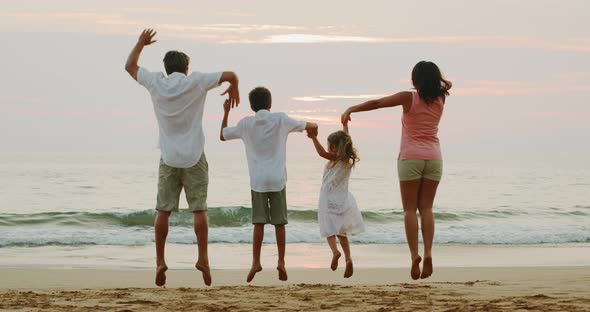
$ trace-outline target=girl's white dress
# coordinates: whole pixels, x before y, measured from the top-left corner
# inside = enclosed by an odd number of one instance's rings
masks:
[[[318,220],[320,228],[320,232],[323,237],[327,237],[335,235],[354,235],[365,231],[365,227],[354,196],[349,192],[348,188],[351,169],[346,162],[339,161],[335,165],[330,162],[326,165],[324,172],[322,184],[320,192],[318,212]]]

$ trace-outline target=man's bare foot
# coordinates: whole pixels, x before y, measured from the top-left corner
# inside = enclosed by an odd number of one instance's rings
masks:
[[[431,276],[433,272],[433,268],[432,259],[431,257],[425,257],[421,275],[420,277],[421,279],[425,279]]]
[[[165,285],[166,281],[166,276],[165,272],[169,269],[168,268],[166,264],[161,264],[163,265],[158,265],[156,271],[155,284],[160,287]]]
[[[262,267],[259,265],[253,265],[247,277],[247,282],[250,283],[258,272],[262,271]]]
[[[277,268],[279,275],[279,280],[283,281],[287,281],[288,277],[287,272],[284,265],[278,265]]]
[[[347,259],[346,262],[346,267],[344,275],[344,278],[348,278],[352,276],[353,274],[353,263],[351,259]]]
[[[196,269],[202,272],[202,277],[205,284],[205,285],[210,286],[212,281],[209,265],[207,263],[203,263],[197,262],[195,265]]]
[[[411,277],[414,280],[416,280],[420,278],[420,273],[421,275],[420,268],[420,263],[422,260],[423,259],[419,256],[418,256],[412,260]]]
[[[337,252],[333,253],[333,257],[331,262],[331,266],[330,266],[332,271],[336,271],[338,267],[338,261],[341,256],[341,253],[339,251],[335,251]]]

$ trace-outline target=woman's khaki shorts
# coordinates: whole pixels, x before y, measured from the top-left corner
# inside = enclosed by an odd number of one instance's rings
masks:
[[[166,165],[161,159],[159,167],[158,190],[156,210],[169,212],[172,211],[178,211],[179,207],[179,201],[181,190],[184,189],[190,212],[207,210],[208,169],[208,165],[204,152],[197,164],[189,168],[176,168]]]
[[[440,181],[442,177],[443,169],[443,160],[419,160],[407,159],[405,160],[398,160],[397,164],[398,168],[398,175],[400,181],[406,181],[415,180],[423,178],[436,181]]]

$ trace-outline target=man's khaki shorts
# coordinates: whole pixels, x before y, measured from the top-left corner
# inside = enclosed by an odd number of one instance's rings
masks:
[[[421,160],[407,159],[405,160],[398,160],[397,164],[398,170],[399,181],[408,181],[415,180],[423,178],[436,181],[440,181],[442,177],[443,169],[443,164],[442,160]]]
[[[252,224],[267,224],[280,225],[288,223],[287,216],[286,186],[282,191],[276,192],[259,192],[251,191],[252,201]]]
[[[176,168],[168,166],[161,159],[159,166],[158,190],[156,210],[169,212],[174,211],[178,211],[179,207],[179,201],[181,190],[184,189],[190,212],[207,210],[208,170],[208,164],[204,152],[197,164],[189,168]]]

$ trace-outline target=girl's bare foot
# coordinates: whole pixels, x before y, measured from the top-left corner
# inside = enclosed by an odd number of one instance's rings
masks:
[[[423,279],[425,279],[431,276],[433,272],[433,268],[432,259],[431,257],[425,257],[422,272],[420,278]]]
[[[210,286],[212,281],[211,275],[210,273],[210,269],[208,264],[204,262],[203,263],[197,262],[195,265],[196,269],[202,272],[202,277],[205,284],[205,285]]]
[[[421,275],[420,268],[420,263],[422,260],[423,259],[419,256],[418,256],[412,260],[411,277],[414,280],[416,280],[420,278],[420,273]]]
[[[337,252],[333,253],[333,257],[331,262],[331,266],[330,266],[332,271],[336,271],[338,267],[338,261],[341,256],[341,253],[339,251],[335,251]]]
[[[250,283],[258,272],[262,271],[262,268],[260,264],[256,265],[253,265],[247,277],[247,282]]]
[[[277,267],[278,272],[279,276],[279,280],[283,281],[287,281],[288,277],[287,272],[285,268],[284,264],[279,264]]]
[[[346,262],[346,267],[344,275],[344,278],[348,278],[352,276],[353,274],[353,263],[351,259],[347,259]]]
[[[157,266],[156,273],[155,284],[160,287],[165,285],[166,281],[166,276],[165,272],[166,272],[168,268],[166,264],[162,264]]]

